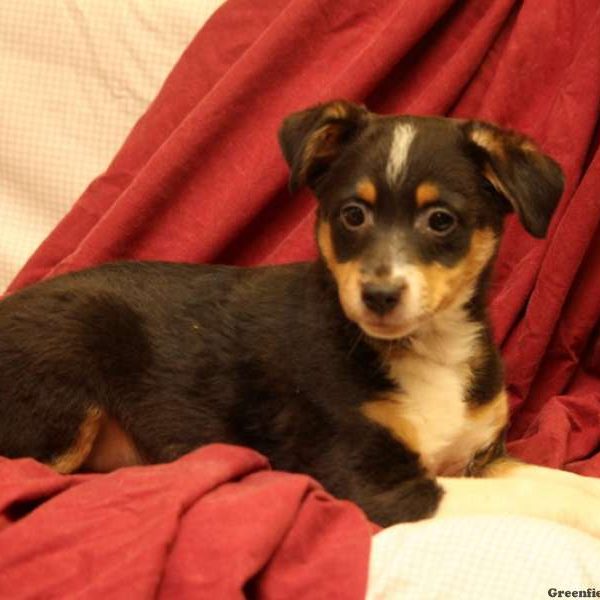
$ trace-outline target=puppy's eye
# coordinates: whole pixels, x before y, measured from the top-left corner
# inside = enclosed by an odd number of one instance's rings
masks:
[[[456,227],[458,223],[457,217],[447,209],[439,207],[434,207],[420,216],[417,222],[418,228],[428,233],[441,237],[450,234]]]
[[[370,224],[372,217],[370,211],[363,205],[357,202],[349,202],[342,207],[340,213],[340,217],[343,224],[348,230],[357,230],[362,228],[369,224]]]
[[[437,233],[447,233],[456,225],[456,218],[450,212],[443,210],[436,210],[431,212],[428,218],[428,225],[431,230]]]

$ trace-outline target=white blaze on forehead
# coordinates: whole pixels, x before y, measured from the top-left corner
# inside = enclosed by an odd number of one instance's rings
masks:
[[[395,185],[402,174],[406,166],[410,147],[416,134],[416,130],[414,126],[408,123],[401,123],[395,126],[386,169],[387,180],[390,185]]]

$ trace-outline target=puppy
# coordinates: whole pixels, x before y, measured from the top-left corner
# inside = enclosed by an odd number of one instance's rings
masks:
[[[503,513],[532,515],[563,522],[600,536],[600,481],[518,463],[505,456],[503,438],[508,412],[499,354],[493,344],[485,306],[485,293],[505,214],[513,210],[532,235],[543,237],[564,185],[560,168],[527,138],[483,122],[428,117],[378,116],[352,103],[337,100],[289,116],[280,130],[280,144],[291,171],[291,187],[310,186],[318,200],[316,236],[321,256],[316,262],[255,268],[133,262],[108,265],[43,281],[0,302],[0,455],[34,458],[65,474],[81,469],[107,471],[121,466],[171,461],[204,444],[219,442],[249,446],[267,455],[275,469],[308,473],[335,495],[358,503],[372,520],[382,525],[452,514]]]

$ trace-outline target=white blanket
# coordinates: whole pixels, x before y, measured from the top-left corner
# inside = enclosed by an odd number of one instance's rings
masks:
[[[475,516],[471,517],[456,517],[395,526],[382,531],[373,538],[367,600],[470,600],[530,600],[559,597],[558,591],[587,591],[591,587],[600,596],[600,540],[579,531],[547,521],[524,517]],[[563,593],[562,598],[587,596],[567,596]]]

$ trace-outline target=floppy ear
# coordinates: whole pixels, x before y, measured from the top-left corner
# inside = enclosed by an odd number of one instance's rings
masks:
[[[292,114],[285,119],[279,132],[279,140],[282,151],[291,171],[290,186],[293,191],[303,185],[314,187],[339,155],[345,144],[349,143],[366,126],[371,114],[363,107],[353,103],[341,100],[317,105],[311,108]]]
[[[476,159],[481,166],[483,175],[501,196],[505,198],[515,211],[526,230],[536,237],[545,237],[551,217],[563,192],[564,178],[560,166],[548,156],[542,153],[530,139],[513,131],[502,129],[494,125],[479,121],[468,121],[463,125],[466,134],[475,151]]]

